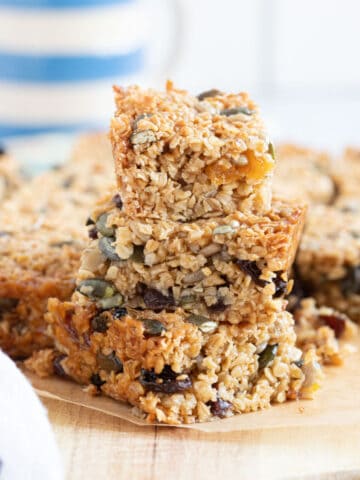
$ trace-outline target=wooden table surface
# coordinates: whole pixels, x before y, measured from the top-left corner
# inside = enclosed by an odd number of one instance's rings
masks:
[[[140,427],[120,419],[79,406],[48,399],[41,399],[47,409],[64,461],[68,480],[116,479],[137,480],[193,480],[231,480],[292,479],[360,479],[360,430],[354,426],[283,429],[223,433],[208,433],[192,430],[158,427]]]

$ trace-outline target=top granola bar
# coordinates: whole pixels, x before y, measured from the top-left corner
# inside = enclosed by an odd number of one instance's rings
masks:
[[[118,184],[127,214],[184,221],[229,214],[236,210],[262,212],[270,209],[271,197],[271,179],[274,162],[273,147],[266,134],[256,106],[245,93],[225,94],[216,90],[205,92],[195,97],[185,91],[175,89],[169,81],[164,92],[132,86],[127,88],[115,87],[115,92],[117,111],[111,123],[110,137],[112,142]]]

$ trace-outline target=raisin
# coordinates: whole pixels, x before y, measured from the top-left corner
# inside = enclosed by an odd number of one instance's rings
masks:
[[[74,176],[70,176],[66,178],[65,178],[62,183],[62,187],[65,189],[67,189],[69,188],[73,185],[75,178]]]
[[[112,310],[112,314],[115,319],[119,319],[127,315],[127,309],[123,307],[117,307]]]
[[[323,322],[334,331],[336,338],[339,338],[344,333],[345,327],[345,319],[340,315],[336,315],[335,313],[331,315],[319,315],[319,319]]]
[[[154,310],[160,310],[172,307],[176,304],[172,295],[165,296],[159,291],[155,289],[146,287],[145,291],[143,295],[144,301],[147,308]]]
[[[12,310],[17,307],[18,303],[19,303],[19,299],[13,298],[3,297],[5,298],[0,298],[0,312],[6,312]]]
[[[228,307],[229,306],[224,304],[222,299],[219,299],[214,305],[208,306],[208,310],[214,313],[220,313],[224,311],[228,308]]]
[[[89,229],[88,234],[89,238],[94,240],[98,238],[98,232],[96,227],[92,227],[94,228]]]
[[[259,369],[263,369],[271,363],[274,359],[276,355],[278,348],[278,344],[275,344],[271,345],[267,345],[266,348],[260,353],[258,361]]]
[[[344,295],[355,294],[360,294],[360,265],[357,266],[348,268],[347,275],[343,278],[342,283],[342,290]]]
[[[90,218],[92,217],[88,217],[85,224],[87,226],[94,225],[95,223],[96,222],[92,219]]]
[[[166,365],[160,374],[156,374],[153,370],[148,370],[142,369],[141,374],[139,378],[140,383],[147,389],[152,391],[170,394],[180,392],[188,389],[192,386],[192,382],[189,376],[183,374],[179,374],[173,371],[169,365]],[[182,377],[179,380],[178,377]]]
[[[66,357],[67,356],[63,354],[59,354],[61,355],[56,356],[53,361],[53,367],[54,373],[60,377],[65,378],[69,377],[68,376],[65,371],[61,363]]]
[[[105,315],[97,315],[91,319],[91,326],[94,332],[105,333],[108,329],[108,320]]]
[[[260,286],[261,287],[265,287],[269,282],[259,278],[261,274],[261,270],[260,269],[257,265],[255,261],[236,259],[235,262],[245,274],[249,275],[256,285]]]
[[[225,417],[228,410],[232,408],[232,404],[231,403],[220,398],[219,398],[215,401],[211,401],[206,404],[210,406],[210,410],[213,415],[218,417],[223,418]]]
[[[283,272],[276,272],[276,276],[273,281],[275,288],[274,298],[278,298],[284,296],[287,290],[287,282],[282,279],[281,276]]]
[[[123,206],[123,202],[121,198],[120,194],[116,193],[118,194],[115,194],[112,200],[116,207],[121,210]]]
[[[95,386],[96,386],[99,391],[103,385],[107,382],[102,380],[99,374],[92,374],[90,378],[90,382]]]

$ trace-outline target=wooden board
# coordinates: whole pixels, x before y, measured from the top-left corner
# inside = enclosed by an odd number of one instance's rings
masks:
[[[310,427],[303,428],[221,433],[207,433],[193,430],[152,427],[140,427],[120,419],[79,406],[47,399],[42,399],[46,406],[65,462],[68,479],[75,480],[107,479],[178,480],[220,480],[224,479],[251,480],[286,478],[337,479],[360,479],[360,429],[349,426],[333,428],[322,427],[314,429]]]

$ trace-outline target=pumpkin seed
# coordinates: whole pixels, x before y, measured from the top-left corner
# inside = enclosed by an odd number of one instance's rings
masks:
[[[119,293],[118,293],[113,296],[108,298],[101,299],[97,302],[98,306],[104,310],[107,310],[112,308],[117,307],[122,305],[124,301],[123,296]]]
[[[246,107],[235,107],[233,108],[225,109],[221,111],[220,110],[220,115],[231,116],[239,114],[244,114],[249,116],[256,112],[251,110]]]
[[[196,301],[196,297],[193,295],[185,295],[181,297],[180,296],[179,303],[182,306],[188,304],[194,303]]]
[[[141,145],[149,143],[152,143],[156,141],[156,137],[154,132],[151,130],[138,130],[140,131],[136,131],[131,135],[130,140],[133,146],[134,145]]]
[[[205,277],[205,275],[203,271],[201,270],[199,270],[195,272],[192,272],[184,276],[183,281],[184,284],[191,284],[202,281]]]
[[[201,101],[207,98],[222,95],[222,92],[217,89],[210,89],[210,90],[200,93],[197,97],[198,100]]]
[[[159,336],[164,331],[166,331],[166,327],[160,321],[153,319],[141,319],[142,322],[144,326],[144,332],[146,335],[153,336]]]
[[[199,254],[203,255],[206,257],[211,256],[217,253],[221,250],[222,246],[220,244],[212,243],[202,248],[199,252]]]
[[[102,279],[92,278],[91,279],[87,279],[80,282],[77,288],[78,291],[84,295],[92,299],[97,298],[95,299],[109,298],[114,296],[116,292],[115,288],[111,283]]]
[[[108,372],[115,371],[115,373],[121,373],[123,370],[123,365],[121,361],[117,358],[115,353],[114,350],[111,354],[107,355],[105,355],[100,352],[98,352],[96,357],[97,359],[98,364],[100,368]]]
[[[115,234],[115,229],[112,227],[108,227],[107,225],[107,221],[109,214],[107,213],[102,213],[98,218],[96,222],[96,227],[97,229],[103,236],[108,237],[113,237]]]
[[[217,326],[218,328],[218,323],[215,321],[213,321],[209,318],[201,315],[191,314],[187,319],[187,321],[195,325],[204,333],[211,333],[216,330]]]
[[[113,244],[115,242],[115,238],[111,237],[101,237],[98,244],[99,248],[99,249],[102,253],[108,260],[116,262],[121,260],[119,256],[116,252],[114,247]]]
[[[274,359],[278,350],[278,344],[275,344],[271,345],[267,345],[267,346],[262,352],[259,356],[258,363],[259,369],[263,369],[271,363]]]
[[[220,225],[213,230],[212,234],[215,235],[232,233],[235,231],[234,228],[230,225]]]
[[[134,248],[133,253],[130,258],[133,262],[138,263],[144,263],[145,259],[144,254],[144,246],[142,245],[134,245]]]
[[[268,148],[268,152],[272,157],[275,161],[275,150],[274,146],[272,142],[269,142]]]

